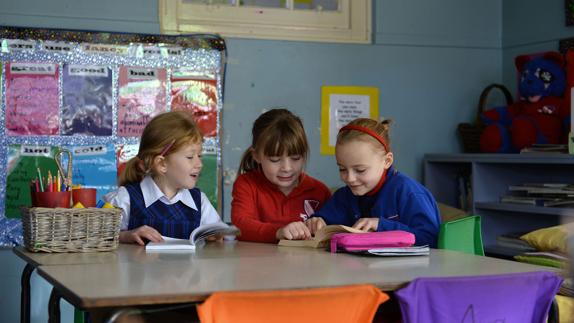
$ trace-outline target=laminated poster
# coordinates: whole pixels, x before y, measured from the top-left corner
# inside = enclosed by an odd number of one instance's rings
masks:
[[[129,137],[135,137],[140,136],[145,126],[151,118],[160,113],[166,111],[166,70],[162,68],[127,67],[120,66],[119,85],[118,127],[117,132],[118,136]]]
[[[112,136],[113,117],[112,112],[113,101],[112,92],[112,72],[110,68],[105,66],[73,65],[65,64],[63,70],[63,97],[62,122],[62,135],[72,135],[77,134],[95,136]]]
[[[48,63],[13,62],[6,64],[6,130],[8,135],[56,135],[59,131],[59,101],[58,78],[58,64]]]
[[[205,137],[215,137],[217,134],[217,86],[216,81],[212,78],[203,78],[183,70],[174,71],[171,81],[171,94],[172,98],[171,107],[172,110],[187,110],[192,112],[195,120]]]
[[[378,120],[379,112],[379,89],[375,87],[335,86],[322,86],[321,91],[321,143],[320,150],[321,154],[335,154],[335,149],[336,137],[340,129],[354,119],[361,117],[370,118]]]
[[[72,179],[73,185],[81,185],[82,187],[95,188],[97,191],[97,200],[101,199],[107,193],[117,188],[117,170],[115,152],[115,146],[112,144],[95,144],[97,145],[75,146],[71,146],[65,147],[72,152],[73,161],[72,166]]]
[[[5,208],[6,217],[11,218],[20,218],[21,214],[20,208],[23,206],[31,206],[31,199],[30,186],[31,180],[38,178],[38,167],[41,171],[42,177],[47,177],[48,171],[53,175],[57,175],[57,168],[54,157],[56,147],[50,146],[28,145],[11,145],[8,147],[7,166],[7,171]]]
[[[129,160],[137,155],[139,150],[139,143],[137,144],[119,144],[115,146],[115,154],[117,169],[117,177],[119,178],[125,167],[125,165]]]
[[[204,150],[202,153],[202,159],[203,167],[201,171],[199,179],[197,183],[197,187],[206,195],[212,204],[217,210],[218,206],[218,200],[217,196],[218,186],[218,171],[217,156],[215,150],[209,152],[204,146]]]

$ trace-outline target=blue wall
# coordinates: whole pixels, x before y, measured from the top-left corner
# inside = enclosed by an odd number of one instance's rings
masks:
[[[498,0],[480,1],[479,5],[471,1],[443,0],[427,1],[405,0],[375,1],[374,45],[333,44],[229,39],[228,44],[230,60],[226,80],[223,126],[224,168],[235,172],[242,152],[249,145],[251,123],[265,108],[285,105],[303,117],[308,136],[313,148],[308,165],[308,172],[322,180],[329,186],[341,186],[333,156],[319,155],[320,129],[320,86],[325,85],[344,85],[375,86],[380,89],[380,115],[395,120],[391,140],[398,168],[413,177],[420,178],[421,161],[424,154],[430,152],[451,153],[460,151],[456,130],[457,123],[473,120],[480,90],[490,82],[501,82],[501,6]],[[231,186],[225,185],[225,206],[229,206]],[[228,219],[230,208],[226,207],[225,214]]]
[[[503,83],[513,90],[513,95],[516,91],[516,71],[514,63],[514,59],[517,55],[541,52],[551,50],[558,51],[559,39],[570,38],[574,37],[574,27],[565,27],[564,0],[548,0],[544,1],[530,0],[502,0],[503,8],[503,28],[504,32],[502,40],[503,48],[502,56],[503,66]]]
[[[224,216],[229,219],[230,192],[233,178],[241,153],[249,145],[251,122],[266,108],[285,105],[303,118],[312,149],[307,169],[310,174],[322,180],[329,186],[341,186],[333,156],[319,155],[320,130],[320,87],[324,85],[342,85],[375,86],[380,88],[380,115],[394,119],[392,142],[397,168],[420,180],[421,159],[425,153],[460,153],[456,124],[473,120],[479,93],[489,83],[502,81],[506,57],[501,45],[509,46],[523,38],[518,31],[502,31],[522,22],[515,13],[522,9],[522,3],[528,3],[526,10],[540,16],[540,7],[549,2],[498,0],[467,1],[453,0],[383,0],[374,2],[373,45],[359,45],[236,39],[227,39],[229,58],[226,79],[223,118],[223,163],[227,174],[224,189]],[[146,0],[52,0],[0,0],[0,25],[149,33],[159,33],[156,1]],[[19,274],[23,264],[5,249],[0,254],[5,265],[0,271],[2,289],[0,293],[2,321],[13,322],[18,320]],[[35,278],[33,300],[34,311],[33,321],[44,322],[48,285]],[[542,17],[561,17],[560,0],[552,0],[558,7]],[[68,310],[64,321],[72,318]]]
[[[248,146],[251,123],[265,109],[277,106],[287,106],[303,118],[312,148],[311,157],[308,163],[308,172],[333,187],[341,185],[333,156],[319,156],[320,130],[320,86],[325,85],[344,85],[375,86],[380,88],[380,115],[395,120],[392,137],[397,167],[414,178],[420,178],[420,163],[425,152],[459,152],[459,144],[455,129],[459,122],[472,120],[478,94],[485,85],[501,80],[501,8],[499,0],[480,1],[480,5],[470,1],[444,0],[425,1],[409,0],[388,0],[374,2],[374,45],[360,45],[233,39],[228,39],[229,60],[226,77],[223,118],[223,161],[226,177],[224,189],[224,217],[229,220],[230,190],[241,154]],[[130,32],[159,33],[156,2],[144,1],[86,1],[59,0],[48,3],[40,0],[4,1],[0,10],[0,22],[7,25]]]

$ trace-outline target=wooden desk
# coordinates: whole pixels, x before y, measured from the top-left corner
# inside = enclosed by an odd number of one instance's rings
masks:
[[[113,263],[39,266],[39,274],[52,284],[68,302],[77,307],[88,311],[106,308],[118,308],[127,306],[200,302],[214,292],[220,291],[293,289],[336,286],[367,283],[375,285],[385,291],[394,291],[417,277],[435,277],[481,275],[536,271],[555,271],[550,268],[444,250],[432,249],[430,257],[366,257],[340,253],[334,254],[321,250],[302,248],[279,247],[275,245],[240,242],[223,242],[209,244],[193,253],[174,253],[166,252],[146,253],[143,247],[130,248],[130,261]]]
[[[21,298],[20,319],[21,323],[30,323],[30,279],[33,272],[39,266],[65,265],[80,264],[96,264],[126,262],[137,253],[134,251],[141,249],[136,246],[129,245],[125,245],[116,250],[109,252],[75,253],[46,253],[40,252],[36,253],[27,251],[25,247],[16,247],[12,249],[16,255],[27,263],[23,270],[21,278]],[[51,299],[57,297],[53,292],[50,297]]]

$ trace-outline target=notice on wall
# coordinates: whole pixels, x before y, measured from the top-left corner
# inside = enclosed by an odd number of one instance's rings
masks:
[[[358,118],[367,118],[378,119],[378,88],[370,87],[329,86],[323,86],[322,91],[321,136],[321,154],[334,154],[334,148],[336,143],[336,139],[339,129],[346,125],[351,121]]]
[[[65,64],[63,70],[63,105],[61,118],[63,135],[75,135],[112,136],[113,117],[112,110],[113,105],[112,90],[112,71],[110,67],[106,66],[78,65]]]
[[[204,137],[215,137],[217,134],[217,85],[215,76],[211,75],[198,75],[183,68],[174,71],[171,80],[171,110],[186,110],[191,112]]]
[[[128,67],[120,66],[119,85],[118,130],[118,136],[129,137],[129,136],[136,137],[140,136],[146,124],[155,116],[166,110],[166,69]]]
[[[59,133],[58,117],[59,107],[58,84],[58,64],[50,63],[43,63],[13,62],[7,64],[6,73],[6,132],[10,135],[55,135]]]
[[[72,183],[75,185],[80,185],[87,188],[95,188],[97,191],[97,200],[101,199],[104,195],[111,191],[116,189],[117,176],[116,153],[114,144],[97,144],[95,145],[80,145],[66,146],[66,148],[71,151],[73,157],[72,170]]]
[[[5,216],[9,218],[20,218],[21,214],[21,208],[31,206],[31,190],[30,186],[33,180],[41,180],[45,181],[47,174],[57,174],[57,168],[54,157],[56,147],[52,146],[32,145],[11,145],[8,147],[7,164],[7,170]]]

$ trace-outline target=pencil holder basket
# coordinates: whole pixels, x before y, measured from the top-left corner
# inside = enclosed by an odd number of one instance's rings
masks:
[[[460,123],[458,126],[458,132],[462,142],[463,148],[463,152],[468,153],[480,153],[480,138],[485,126],[480,117],[481,113],[485,111],[485,107],[488,98],[492,91],[496,89],[502,92],[505,98],[507,106],[513,103],[513,99],[511,94],[505,86],[500,84],[489,84],[481,93],[478,104],[476,118],[474,123]]]
[[[34,207],[22,209],[22,217],[24,241],[25,247],[31,252],[87,252],[108,251],[116,249],[119,243],[119,238],[121,215],[121,209],[117,208],[53,208]]]

